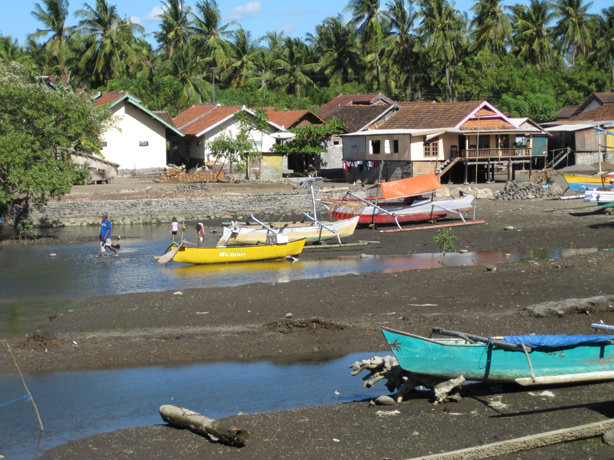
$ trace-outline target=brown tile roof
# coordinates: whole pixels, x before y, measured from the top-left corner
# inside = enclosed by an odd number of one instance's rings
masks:
[[[593,96],[603,104],[614,104],[614,92],[595,92]]]
[[[377,105],[381,104],[388,105],[393,105],[395,102],[380,93],[371,93],[369,94],[341,94],[336,97],[320,108],[319,112],[319,116],[325,120],[329,120],[333,117],[332,113],[336,111],[341,107],[361,105],[361,106],[370,105]]]
[[[196,104],[198,105],[193,105],[173,118],[173,124],[180,129],[192,122],[197,118],[202,116],[210,111],[217,106],[213,104]]]
[[[113,91],[107,92],[102,94],[101,96],[94,100],[93,105],[97,107],[98,106],[106,104],[112,104],[122,98],[126,97],[128,94],[123,91]]]
[[[177,119],[181,117],[185,112],[179,115],[173,120],[175,125],[186,135],[197,135],[210,128],[220,122],[231,116],[238,111],[242,109],[242,106],[213,106],[211,110],[207,111],[201,111],[201,114],[196,116],[186,123],[179,126],[177,124]]]
[[[346,132],[354,132],[369,126],[381,117],[386,112],[390,110],[390,106],[386,105],[375,105],[371,106],[352,106],[340,107],[331,113],[329,120],[335,117],[339,117],[343,124]]]
[[[314,113],[307,110],[300,110],[280,111],[270,110],[266,112],[268,120],[287,129],[310,124],[320,125],[324,123],[324,120]]]
[[[571,121],[597,121],[614,120],[614,103],[608,103],[596,109],[580,113],[574,116],[569,119]]]
[[[449,128],[456,127],[460,123],[474,110],[484,101],[469,101],[467,102],[446,103],[416,102],[404,103],[400,104],[400,109],[388,120],[379,128],[383,129],[418,129]]]
[[[167,111],[163,110],[161,111],[154,111],[152,112],[169,124],[173,126],[174,126],[173,120],[169,113]]]
[[[556,115],[557,119],[566,119],[571,117],[577,110],[580,106],[578,105],[567,105],[558,110]]]

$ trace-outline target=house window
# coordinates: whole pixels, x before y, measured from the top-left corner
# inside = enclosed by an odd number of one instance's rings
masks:
[[[101,148],[103,148],[107,147],[107,143],[106,141],[102,141],[101,144]]]
[[[142,147],[147,147],[149,145],[148,141],[139,141],[139,146]]]
[[[438,155],[438,143],[436,139],[435,141],[425,142],[424,145],[424,156],[427,157],[437,157]]]
[[[381,148],[380,144],[380,140],[372,140],[371,143],[371,150],[372,154],[380,154]]]
[[[399,151],[399,142],[396,138],[394,141],[393,139],[393,144],[392,153],[398,153]]]
[[[339,136],[334,136],[333,135],[332,140],[333,145],[339,145],[341,140]]]

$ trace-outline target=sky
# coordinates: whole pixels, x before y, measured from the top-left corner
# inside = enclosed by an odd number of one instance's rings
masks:
[[[308,34],[315,34],[315,28],[327,18],[343,14],[350,0],[217,0],[222,17],[222,24],[235,20],[246,30],[250,32],[253,40],[260,38],[269,32],[282,33],[286,36],[304,38]],[[43,26],[31,15],[37,2],[43,6],[42,0],[0,0],[0,35],[10,37],[17,40],[19,45],[25,45],[27,36]],[[128,18],[144,27],[149,42],[155,45],[153,34],[159,27],[158,16],[162,10],[163,1],[145,0],[108,0],[109,4],[115,5],[120,16],[124,18]],[[96,0],[69,0],[70,17],[66,25],[73,26],[79,22],[73,14],[87,4],[95,8]],[[605,8],[611,6],[611,0],[593,0],[589,12],[596,14]],[[471,18],[471,8],[475,2],[464,0],[455,0],[454,4],[456,9],[467,13]],[[529,0],[503,0],[503,4],[507,6],[521,3],[528,4]],[[185,5],[192,7],[198,0],[185,0]],[[381,0],[381,6],[386,5],[387,0]]]

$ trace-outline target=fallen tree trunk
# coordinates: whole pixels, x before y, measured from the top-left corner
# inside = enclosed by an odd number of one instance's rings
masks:
[[[614,429],[614,419],[607,419],[598,422],[536,434],[499,442],[442,453],[413,458],[410,460],[454,460],[461,459],[465,460],[480,459],[533,449],[560,443],[589,438],[603,435],[608,430]]]
[[[244,446],[249,436],[249,432],[231,425],[207,417],[191,410],[171,405],[161,405],[159,411],[162,419],[170,425],[177,428],[188,429],[195,433],[206,437],[213,441],[237,447]]]

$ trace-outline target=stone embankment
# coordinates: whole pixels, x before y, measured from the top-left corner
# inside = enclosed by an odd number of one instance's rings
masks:
[[[99,225],[101,211],[107,211],[114,224],[151,224],[168,223],[174,216],[181,222],[204,222],[238,220],[248,220],[251,213],[262,220],[288,220],[302,218],[305,212],[312,214],[312,202],[308,191],[304,189],[280,186],[278,191],[257,192],[248,188],[239,191],[217,190],[209,186],[179,186],[168,189],[168,183],[164,190],[156,195],[148,185],[143,195],[137,197],[133,190],[129,193],[119,191],[112,195],[108,193],[101,194],[98,188],[86,195],[78,196],[72,195],[57,201],[51,201],[41,209],[31,209],[30,218],[34,227],[50,227]],[[437,198],[457,197],[460,192],[472,194],[477,198],[492,199],[492,190],[470,186],[445,186],[437,194]],[[350,185],[342,186],[318,195],[323,198],[340,198],[351,188],[360,195],[367,195],[370,189]],[[318,203],[316,210],[321,218],[330,218],[324,206]]]

